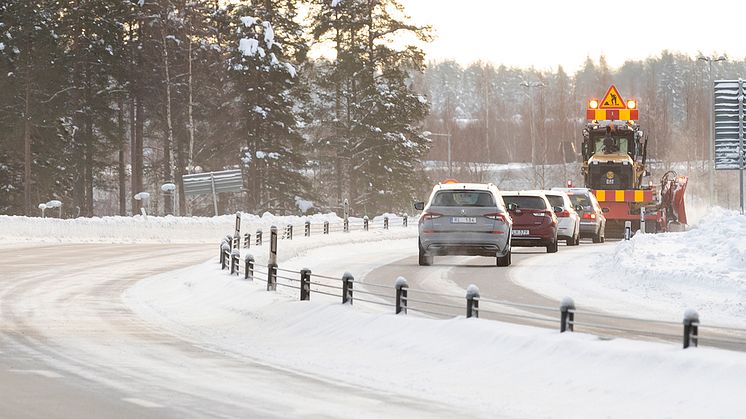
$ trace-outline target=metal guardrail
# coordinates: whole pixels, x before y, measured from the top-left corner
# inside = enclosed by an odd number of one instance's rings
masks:
[[[690,309],[686,311],[682,322],[678,322],[619,315],[576,309],[574,301],[567,297],[562,300],[559,307],[536,305],[482,297],[477,285],[470,285],[463,296],[409,288],[407,280],[402,277],[397,278],[393,287],[377,284],[356,282],[352,274],[346,273],[341,277],[337,277],[314,273],[309,269],[296,270],[281,268],[271,262],[264,271],[256,266],[252,255],[248,254],[244,257],[243,274],[245,280],[257,279],[266,282],[268,290],[275,290],[277,286],[299,290],[300,301],[309,301],[313,293],[342,299],[341,303],[353,305],[355,301],[391,307],[396,314],[405,314],[409,311],[447,318],[460,316],[453,311],[461,311],[468,318],[479,318],[481,313],[488,313],[504,318],[546,323],[559,324],[559,332],[574,332],[577,325],[592,333],[618,332],[667,339],[682,339],[683,348],[695,347],[702,343],[713,343],[746,351],[746,328],[700,324],[698,312]],[[241,275],[240,252],[231,248],[230,235],[221,242],[220,262],[223,269],[230,269],[231,275]],[[682,334],[668,333],[648,328],[628,327],[607,322],[603,320],[633,322],[642,325],[654,325],[672,328],[681,326]],[[276,260],[277,229],[273,227],[271,237],[270,260]],[[520,314],[503,310],[480,307],[480,303],[523,310],[529,314]],[[462,300],[465,304],[461,305],[424,299],[420,297],[439,297],[445,300]],[[726,337],[705,335],[710,330],[730,335]],[[333,285],[319,280],[333,281]],[[534,311],[548,314],[539,315]],[[369,287],[376,291],[365,289]]]

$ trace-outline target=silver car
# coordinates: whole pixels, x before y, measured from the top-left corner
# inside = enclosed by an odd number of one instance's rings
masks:
[[[491,184],[480,184],[447,182],[435,186],[427,203],[419,202],[415,204],[415,208],[422,211],[419,221],[419,264],[423,266],[432,265],[435,256],[448,255],[481,256],[496,257],[496,266],[509,266],[511,262],[511,240],[512,220],[505,207],[497,187]]]

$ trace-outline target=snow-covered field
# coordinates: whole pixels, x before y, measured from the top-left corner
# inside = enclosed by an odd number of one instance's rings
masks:
[[[314,294],[310,302],[297,302],[297,290],[279,288],[277,292],[267,292],[262,281],[249,282],[229,276],[212,261],[196,267],[153,277],[128,290],[124,299],[141,317],[214,350],[357,387],[363,387],[444,404],[463,410],[465,416],[490,417],[737,417],[742,410],[740,396],[746,388],[746,357],[741,353],[702,348],[684,351],[678,345],[637,342],[623,339],[605,340],[586,334],[560,334],[556,331],[475,319],[436,320],[391,314],[391,309],[372,306],[342,306],[337,299]],[[334,245],[332,253],[323,248],[305,249],[305,239],[282,243],[280,250],[281,266],[310,266],[320,272],[338,275],[338,268],[358,261],[362,267],[376,263],[384,249],[411,249],[411,239],[381,241],[390,231],[372,234],[356,233],[338,236],[345,246]],[[407,232],[401,229],[396,236],[403,239]]]
[[[229,233],[233,233],[236,215],[228,215],[213,217],[158,217],[150,216],[118,217],[103,217],[64,219],[0,215],[0,242],[77,242],[130,243],[212,243]],[[243,233],[248,232],[254,233],[259,228],[267,230],[272,224],[280,227],[290,224],[298,226],[309,220],[316,226],[320,226],[325,221],[332,223],[341,223],[342,219],[333,213],[307,216],[276,216],[266,213],[261,216],[242,213],[241,229]],[[392,226],[401,224],[401,218],[394,214],[387,214],[391,219]],[[362,219],[350,218],[350,224],[362,224]],[[372,219],[371,223],[381,223],[383,215]]]
[[[583,248],[563,249],[561,253],[533,259],[513,270],[510,275],[514,281],[541,294],[554,298],[573,297],[577,305],[597,308],[622,314],[666,319],[679,322],[685,309],[692,308],[698,310],[702,324],[722,324],[744,327],[746,323],[746,217],[732,211],[715,208],[688,231],[679,233],[636,235],[631,240],[594,247],[590,252]]]

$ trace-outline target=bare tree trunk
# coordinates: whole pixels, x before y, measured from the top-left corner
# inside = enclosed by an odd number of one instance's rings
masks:
[[[31,136],[30,105],[30,75],[27,74],[25,90],[24,130],[24,211],[26,215],[31,215],[32,208],[31,201],[31,165],[32,161],[31,154]]]
[[[84,191],[83,214],[88,217],[93,216],[93,167],[94,163],[93,158],[93,124],[90,112],[86,112],[84,116],[85,131],[84,136]],[[89,107],[92,100],[90,74],[89,70],[87,67],[84,72],[85,88],[85,102]]]
[[[117,119],[119,139],[120,143],[118,153],[118,183],[119,205],[119,215],[122,216],[126,215],[126,185],[125,156],[126,142],[125,140],[126,130],[124,122],[124,101],[122,97],[119,98],[118,107]]]
[[[162,16],[161,28],[162,54],[166,90],[166,111],[167,133],[163,148],[164,160],[164,179],[165,183],[173,181],[173,170],[171,158],[172,158],[171,148],[174,144],[173,135],[172,110],[171,85],[167,40],[162,25],[165,20]],[[173,201],[167,198],[164,203],[164,212],[173,214]]]
[[[188,47],[188,91],[189,95],[188,104],[188,125],[189,143],[188,160],[187,165],[189,173],[193,171],[194,154],[194,130],[193,107],[193,84],[192,61],[193,61],[192,52],[191,31],[192,27],[191,14],[188,28],[189,32],[187,37]],[[179,194],[179,212],[182,216],[187,214],[186,203],[186,198],[184,193],[183,180],[183,159],[179,160],[179,170],[177,170],[177,183]]]

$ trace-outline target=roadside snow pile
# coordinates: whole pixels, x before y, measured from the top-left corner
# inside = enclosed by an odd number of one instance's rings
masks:
[[[227,234],[233,234],[235,222],[235,215],[227,215],[215,217],[156,217],[152,216],[144,217],[139,215],[132,217],[103,217],[68,219],[46,218],[15,216],[0,216],[0,242],[96,242],[119,243],[146,243],[150,242],[173,243],[212,243],[218,241]],[[255,233],[257,229],[268,230],[273,224],[281,228],[289,224],[295,225],[301,235],[303,223],[308,219],[315,226],[320,226],[327,220],[330,224],[339,223],[343,220],[334,213],[305,216],[274,216],[268,212],[260,216],[242,213],[241,232]],[[361,225],[363,221],[358,218],[350,218],[350,224],[354,226]],[[401,218],[391,218],[392,225],[401,225]],[[371,220],[382,224],[382,215]]]
[[[143,280],[125,293],[125,301],[139,316],[205,348],[345,385],[363,387],[441,406],[456,407],[464,416],[483,417],[736,417],[742,410],[740,395],[746,391],[746,358],[745,354],[704,348],[682,350],[676,345],[614,339],[610,341],[579,333],[568,333],[477,319],[434,320],[400,315],[376,313],[359,306],[342,306],[337,299],[314,293],[311,301],[302,302],[280,290],[267,293],[263,281],[245,282],[220,271],[215,262]]]
[[[681,301],[688,307],[696,308],[704,317],[703,322],[714,319],[709,313],[721,313],[731,318],[746,320],[746,217],[732,211],[715,209],[691,230],[681,233],[635,235],[630,241],[623,241],[616,246],[613,256],[613,260],[626,279],[626,290],[644,299],[652,295],[661,295],[676,301]]]
[[[698,311],[703,324],[716,324],[742,327],[746,319],[746,218],[734,212],[718,208],[711,211],[689,230],[681,233],[639,234],[627,241],[597,245],[583,244],[575,248],[563,248],[556,254],[532,258],[514,267],[510,274],[512,281],[557,301],[565,296],[572,296],[579,307],[592,308],[627,316],[631,315],[680,322],[685,309],[692,308]]]

